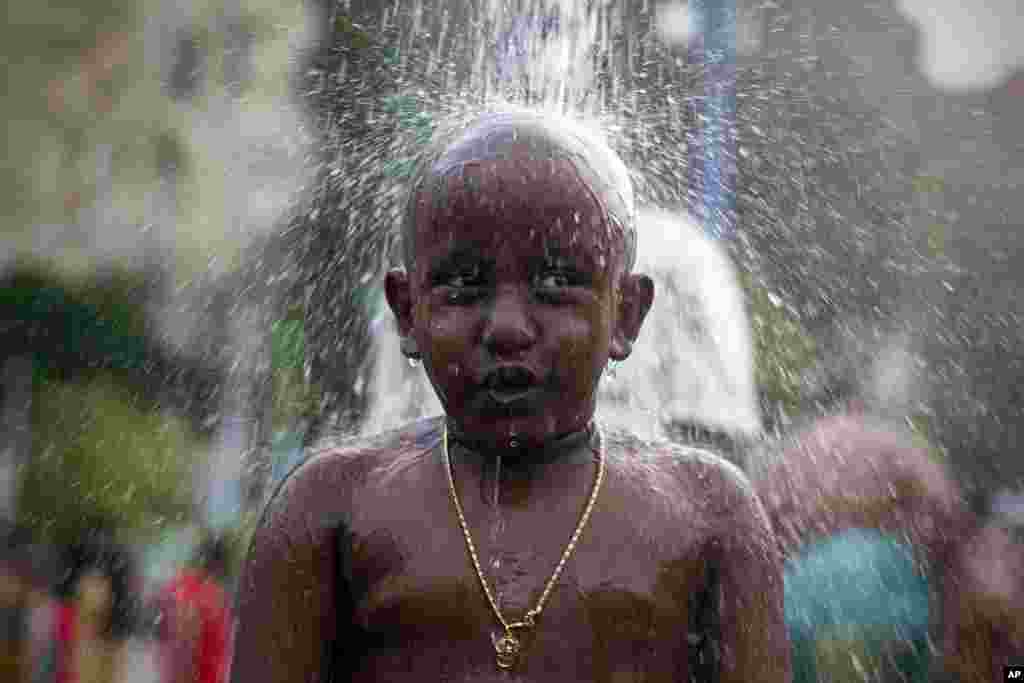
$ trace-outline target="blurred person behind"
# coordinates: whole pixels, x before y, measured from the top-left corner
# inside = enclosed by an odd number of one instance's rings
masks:
[[[225,587],[229,564],[229,555],[226,541],[220,537],[210,536],[200,544],[191,565],[180,569],[163,589],[160,597],[162,616],[160,634],[161,643],[160,652],[162,683],[226,683],[229,668],[232,619],[229,594]]]
[[[20,681],[24,679],[27,668],[28,600],[31,582],[28,569],[23,530],[5,523],[0,541],[2,552],[0,556],[0,681]]]
[[[927,446],[902,426],[854,410],[823,417],[787,436],[751,461],[751,477],[769,517],[786,564],[786,614],[794,655],[794,682],[805,683],[822,680],[935,681],[946,675],[941,669],[957,656],[954,645],[944,643],[945,662],[933,658],[933,645],[960,615],[948,599],[958,593],[963,577],[955,562],[977,525],[950,470],[930,455]],[[963,683],[983,683],[981,678],[965,677]]]
[[[47,666],[52,672],[52,665],[46,659],[51,653],[54,638],[56,621],[61,604],[53,593],[55,573],[54,559],[49,546],[38,544],[30,547],[28,557],[30,577],[26,599],[26,640],[24,652],[23,680],[33,683],[48,683],[53,680],[52,675],[46,676]]]
[[[33,680],[38,683],[119,683],[125,679],[127,643],[133,623],[132,565],[128,553],[115,545],[92,540],[67,548],[64,574],[56,589],[58,605],[53,612],[49,645],[37,665]]]
[[[33,681],[38,665],[51,641],[55,604],[50,592],[53,573],[46,547],[36,543],[32,533],[23,527],[2,521],[0,532],[0,625],[0,681]]]
[[[1005,493],[995,497],[989,519],[961,549],[954,562],[955,571],[961,578],[959,590],[947,596],[947,611],[956,617],[946,624],[947,667],[963,681],[995,681],[1002,675],[1004,666],[1011,664],[1024,664],[1024,493],[1012,494]]]
[[[53,594],[49,574],[39,574],[29,591],[27,605],[28,609],[27,624],[28,631],[25,652],[26,660],[23,669],[24,680],[33,683],[51,683],[54,679],[54,644],[56,625],[61,605]]]
[[[114,592],[110,576],[99,568],[93,567],[85,570],[77,580],[73,599],[59,608],[55,625],[56,635],[56,653],[54,675],[54,683],[112,683],[123,680],[124,658],[124,641],[113,634]]]

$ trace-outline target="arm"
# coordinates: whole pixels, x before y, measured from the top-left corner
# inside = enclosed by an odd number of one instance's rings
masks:
[[[306,464],[294,472],[269,505],[252,540],[239,586],[238,605],[238,624],[231,674],[235,683],[323,683],[331,679],[330,657],[335,641],[337,624],[346,618],[337,613],[338,603],[336,544],[339,528],[329,520],[339,519],[329,507],[337,504],[338,493],[325,462],[318,459]]]
[[[782,562],[766,517],[760,503],[739,473],[728,477],[724,496],[725,508],[716,542],[718,556],[716,593],[713,598],[717,608],[719,681],[734,683],[756,680],[768,683],[787,683],[791,678],[790,650],[784,617],[784,592]]]

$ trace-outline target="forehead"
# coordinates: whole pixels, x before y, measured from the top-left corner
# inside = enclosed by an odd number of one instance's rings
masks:
[[[622,248],[623,233],[608,217],[607,209],[590,187],[580,176],[574,164],[566,159],[535,159],[525,155],[511,155],[502,159],[467,162],[425,184],[416,197],[415,248],[418,257],[429,257],[453,250],[510,250],[517,253],[526,250],[569,252],[578,258],[603,260]]]

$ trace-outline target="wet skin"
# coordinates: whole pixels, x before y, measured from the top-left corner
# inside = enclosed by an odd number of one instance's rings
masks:
[[[491,639],[500,632],[472,569],[450,499],[440,449],[439,418],[396,433],[322,452],[293,474],[280,491],[256,535],[241,586],[235,681],[418,680],[627,681],[749,680],[788,681],[788,648],[783,631],[781,573],[763,512],[740,474],[712,456],[668,446],[658,448],[609,435],[599,444],[577,435],[541,454],[531,467],[520,467],[483,458],[455,443],[451,450],[458,491],[489,582],[508,616],[518,618],[535,602],[574,527],[595,475],[591,445],[604,449],[608,475],[588,526],[541,616],[518,666],[510,673],[498,671]]]
[[[606,222],[601,205],[567,160],[542,163],[516,157],[465,164],[462,173],[442,180],[446,203],[439,209],[428,204],[434,194],[419,198],[424,205],[414,236],[416,259],[409,274],[397,270],[388,274],[386,292],[401,333],[415,341],[429,377],[457,436],[490,449],[504,449],[514,437],[522,445],[539,447],[552,438],[585,428],[594,411],[595,387],[608,359],[626,359],[653,297],[653,284],[647,276],[624,273],[621,232]]]
[[[389,272],[385,290],[402,335],[414,341],[446,413],[457,489],[488,580],[509,620],[517,620],[535,604],[577,523],[595,478],[595,448],[607,459],[606,480],[584,534],[530,636],[523,657],[511,673],[497,670],[492,638],[501,632],[472,568],[450,496],[441,453],[441,419],[375,438],[326,448],[285,481],[256,532],[241,584],[234,681],[418,680],[688,681],[788,680],[788,649],[783,621],[781,568],[765,515],[741,475],[717,458],[621,438],[598,439],[591,430],[596,386],[607,360],[627,358],[654,293],[650,278],[625,272],[623,236],[605,220],[600,201],[567,162],[549,160],[539,163],[510,149],[500,160],[469,162],[447,182],[443,204],[425,195],[409,270]]]

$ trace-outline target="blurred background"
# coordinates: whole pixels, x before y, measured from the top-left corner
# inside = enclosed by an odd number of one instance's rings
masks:
[[[959,484],[973,513],[1020,519],[1024,464],[1019,452],[1024,381],[1021,222],[1024,211],[1024,13],[1016,0],[986,0],[968,5],[950,0],[701,0],[566,0],[477,3],[466,0],[102,0],[86,3],[10,2],[2,28],[6,162],[0,192],[6,223],[0,236],[0,501],[5,574],[4,640],[17,643],[36,612],[44,642],[61,628],[42,608],[80,595],[84,576],[100,575],[97,604],[109,611],[95,637],[125,643],[121,680],[156,680],[165,668],[152,644],[168,625],[167,595],[208,594],[181,572],[207,572],[229,623],[232,583],[262,505],[308,443],[327,430],[366,431],[378,356],[373,343],[388,323],[377,284],[393,256],[400,195],[418,154],[439,128],[500,100],[556,108],[594,120],[631,168],[643,203],[694,217],[735,263],[749,325],[759,439],[770,439],[850,404],[905,426]],[[210,570],[210,547],[226,559]]]

